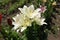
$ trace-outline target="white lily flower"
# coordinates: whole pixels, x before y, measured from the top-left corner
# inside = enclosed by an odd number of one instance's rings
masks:
[[[36,19],[36,23],[39,25],[47,24],[45,21],[44,23],[45,19],[46,18],[41,18],[37,21]]]
[[[18,8],[21,12],[22,13],[28,17],[30,18],[34,18],[37,14],[41,14],[39,13],[40,9],[41,8],[39,8],[35,10],[33,5],[32,5],[28,7],[26,6],[25,6],[22,8]]]
[[[21,27],[21,22],[19,21],[20,19],[20,15],[18,13],[17,16],[13,17],[14,22],[13,20],[12,24],[14,25],[14,28],[12,29],[16,30],[20,25]]]
[[[45,19],[46,18],[42,18],[40,15],[41,14],[36,15],[35,19],[34,17],[33,20],[39,25],[47,24],[45,21],[44,23]]]
[[[42,9],[39,8],[35,10],[33,5],[32,5],[28,7],[26,6],[25,6],[22,8],[18,8],[21,12],[21,13],[14,17],[13,16],[13,20],[14,20],[12,24],[14,25],[13,29],[15,30],[19,28],[20,28],[20,31],[23,32],[27,27],[31,26],[33,21],[34,21],[39,25],[47,24],[44,22],[45,20],[46,19],[41,17],[41,12],[38,12]],[[19,31],[18,29],[17,32]]]
[[[20,28],[21,32],[25,29],[23,28],[28,28],[26,27],[31,26],[32,20],[31,20],[24,15],[22,14],[18,14],[17,16],[13,17],[14,21],[12,23],[14,26],[12,30],[16,30],[16,29]]]

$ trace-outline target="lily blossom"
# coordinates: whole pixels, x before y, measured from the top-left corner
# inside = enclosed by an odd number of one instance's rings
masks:
[[[39,25],[48,24],[44,22],[45,20],[45,18],[41,17],[41,13],[43,13],[39,11],[42,11],[40,10],[45,11],[41,9],[43,8],[40,8],[34,9],[34,5],[30,5],[29,7],[25,6],[22,8],[18,8],[21,12],[22,13],[18,14],[14,17],[13,18],[14,21],[11,23],[14,25],[13,30],[17,30],[17,32],[20,31],[16,29],[20,29],[21,33],[22,32],[28,27],[32,25],[32,21],[33,23],[34,21]]]
[[[43,13],[47,10],[46,7],[47,6],[41,6],[40,4],[40,10],[41,8],[40,12]]]
[[[24,5],[24,7],[22,8],[18,8],[21,12],[23,14],[30,18],[34,18],[37,14],[41,14],[38,12],[41,10],[39,8],[35,10],[34,7],[34,5],[31,5],[28,7]]]

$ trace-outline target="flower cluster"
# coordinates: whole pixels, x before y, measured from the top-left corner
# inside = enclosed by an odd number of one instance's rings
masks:
[[[48,24],[44,22],[45,21],[45,18],[41,17],[41,13],[44,12],[46,9],[41,10],[41,8],[34,9],[34,5],[31,5],[28,7],[25,4],[23,8],[18,8],[21,11],[20,14],[17,14],[15,17],[13,17],[13,19],[14,21],[12,23],[14,25],[13,30],[17,30],[18,31],[20,30],[22,33],[27,27],[31,26],[32,23],[33,22],[35,21],[37,25],[43,25],[43,24]],[[17,30],[18,29],[18,30]]]

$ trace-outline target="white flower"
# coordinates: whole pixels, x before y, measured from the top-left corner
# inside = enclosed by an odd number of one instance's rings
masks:
[[[32,5],[28,7],[26,6],[25,6],[22,8],[18,8],[21,12],[22,13],[15,15],[17,16],[13,17],[13,21],[14,20],[12,24],[14,25],[13,30],[19,29],[17,31],[18,33],[20,27],[20,31],[23,32],[27,27],[31,26],[33,21],[34,21],[39,25],[47,24],[44,22],[45,20],[46,19],[41,17],[41,12],[38,12],[42,9],[38,8],[35,10],[33,5]]]
[[[39,25],[47,24],[45,21],[44,23],[45,19],[46,18],[41,18],[43,17],[39,16],[39,13],[33,20]]]
[[[18,14],[14,17],[13,18],[14,21],[12,23],[14,26],[12,30],[16,30],[16,29],[20,28],[21,32],[29,26],[31,26],[32,20],[31,20],[24,15],[20,13],[21,14]]]
[[[40,25],[47,24],[45,21],[44,23],[45,19],[46,18],[41,18],[37,21],[36,19],[36,23]]]
[[[37,14],[41,14],[39,13],[40,9],[39,8],[35,10],[33,5],[29,6],[30,7],[25,6],[22,8],[18,8],[21,12],[22,13],[28,17],[30,18],[34,18]]]
[[[13,16],[13,20],[15,20],[11,23],[14,25],[14,28],[12,28],[16,30],[20,25],[21,27],[20,16],[18,13],[14,18]]]

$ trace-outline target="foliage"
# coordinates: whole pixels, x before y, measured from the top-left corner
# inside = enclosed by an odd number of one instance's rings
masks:
[[[2,29],[1,34],[2,34],[4,39],[7,40],[47,40],[48,35],[49,33],[53,33],[53,34],[57,33],[57,29],[58,30],[56,26],[54,27],[52,27],[52,20],[51,22],[52,18],[51,18],[53,14],[53,12],[56,12],[53,10],[53,6],[52,3],[56,0],[47,0],[47,2],[43,2],[42,0],[0,0],[0,12],[4,14],[10,14],[16,12],[16,11],[18,7],[22,7],[23,5],[27,5],[28,6],[32,4],[36,7],[34,8],[41,7],[39,5],[47,6],[46,7],[47,9],[45,13],[42,13],[46,19],[45,21],[47,24],[48,25],[43,25],[39,27],[38,26],[40,25],[35,25],[34,21],[32,24],[32,27],[28,27],[23,33],[22,31],[22,34],[15,32],[17,31],[12,31],[10,27],[11,26],[3,26]]]
[[[23,5],[23,3],[24,5],[27,0],[0,0],[0,12],[4,14],[9,14],[14,12],[15,9],[16,11],[18,7]]]
[[[2,29],[1,33],[2,33],[4,39],[7,40],[21,40],[21,38],[19,37],[21,37],[18,32],[17,34],[16,32],[11,30],[10,26],[3,26]]]

